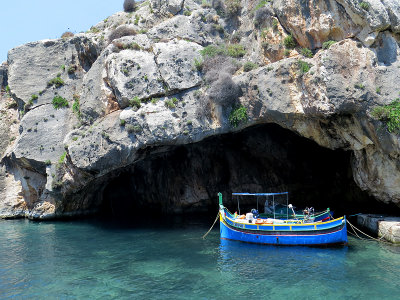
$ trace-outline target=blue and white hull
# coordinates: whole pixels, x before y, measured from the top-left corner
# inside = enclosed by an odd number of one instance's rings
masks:
[[[347,237],[346,218],[344,217],[325,222],[306,223],[296,224],[292,223],[276,224],[251,224],[237,221],[223,208],[220,215],[220,235],[222,239],[226,239],[259,244],[284,245],[346,245],[348,242]]]

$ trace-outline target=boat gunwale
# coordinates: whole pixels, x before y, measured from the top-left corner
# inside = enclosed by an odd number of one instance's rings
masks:
[[[230,218],[225,214],[225,218],[229,219],[229,220],[235,224],[255,225],[262,226],[305,226],[312,226],[316,225],[327,224],[341,220],[345,219],[344,218],[344,216],[342,217],[327,221],[323,222],[321,221],[309,223],[297,224],[292,224],[288,223],[282,224],[256,224],[251,223],[247,224],[238,222],[235,222],[234,219]],[[249,230],[260,230],[258,229],[250,229],[249,227]],[[226,209],[224,206],[224,211],[225,213]],[[227,212],[231,215],[232,215],[229,211]],[[319,229],[315,229],[313,230],[317,230]]]

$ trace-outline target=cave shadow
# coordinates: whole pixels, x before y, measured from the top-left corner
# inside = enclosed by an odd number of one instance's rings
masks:
[[[224,197],[224,205],[234,213],[237,206],[236,199],[232,199],[231,192],[289,192],[289,202],[298,208],[313,207],[317,210],[323,210],[329,207],[334,212],[336,217],[360,213],[386,213],[400,210],[395,206],[380,203],[357,186],[353,179],[350,161],[352,153],[348,151],[326,149],[313,142],[275,124],[265,124],[252,127],[237,133],[232,133],[210,138],[197,143],[171,147],[165,152],[151,155],[136,163],[120,171],[118,175],[107,183],[102,193],[103,201],[99,211],[101,216],[111,216],[118,220],[148,220],[175,215],[205,215],[208,221],[215,218],[218,208],[217,192],[222,192]],[[255,199],[246,198],[240,201],[242,213],[255,207]]]

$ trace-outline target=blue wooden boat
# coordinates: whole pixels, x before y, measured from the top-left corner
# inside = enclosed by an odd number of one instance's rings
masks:
[[[221,239],[225,239],[260,244],[283,245],[307,245],[312,246],[335,245],[347,245],[348,241],[347,236],[346,220],[345,216],[343,217],[331,220],[325,222],[312,220],[302,220],[290,219],[282,220],[278,219],[262,218],[253,219],[250,214],[246,214],[246,219],[240,218],[235,214],[230,213],[228,209],[223,206],[222,196],[219,192],[220,222],[220,233]],[[287,193],[261,193],[252,195],[261,196],[282,195]]]

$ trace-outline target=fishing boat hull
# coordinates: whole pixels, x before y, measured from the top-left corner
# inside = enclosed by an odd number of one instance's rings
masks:
[[[311,246],[334,245],[346,245],[348,241],[347,236],[346,221],[345,217],[327,223],[296,225],[274,225],[264,226],[253,224],[238,224],[231,220],[221,213],[220,220],[220,235],[222,239],[235,240],[250,243],[276,245],[307,245]]]

